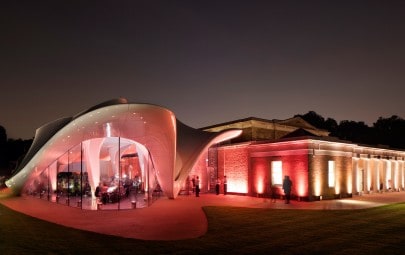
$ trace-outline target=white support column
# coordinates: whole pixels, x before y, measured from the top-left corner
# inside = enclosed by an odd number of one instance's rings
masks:
[[[376,159],[373,159],[373,165],[374,181],[374,185],[373,189],[377,192],[381,191],[380,190],[380,175],[379,170],[380,160]]]
[[[399,178],[398,163],[396,160],[391,160],[392,170],[392,182],[393,188],[392,186],[393,191],[398,191],[399,187],[398,182]]]
[[[391,181],[392,176],[391,169],[391,165],[389,160],[384,160],[384,164],[383,165],[384,169],[383,174],[384,172],[384,184],[385,188],[384,189],[388,191],[391,187],[392,189],[392,179]]]
[[[405,187],[404,188],[405,182],[405,175],[404,171],[405,171],[404,165],[404,161],[402,160],[401,160],[397,163],[399,163],[399,168],[400,178],[400,182],[399,186],[401,191],[403,191]]]
[[[364,174],[364,180],[365,190],[368,194],[370,192],[371,188],[372,178],[370,166],[370,159],[365,159]]]
[[[91,189],[92,197],[95,198],[94,194],[95,190],[99,183],[100,179],[100,150],[104,142],[104,138],[100,138],[98,139],[94,139],[88,140],[83,142],[84,157],[83,157],[86,165],[86,169],[88,173],[89,181],[89,182]]]
[[[51,188],[52,194],[56,191],[57,187],[57,161],[55,160],[49,167],[49,177],[51,185]]]
[[[360,159],[358,158],[352,158],[352,179],[353,177],[352,186],[352,193],[354,194],[358,194],[359,190],[358,189],[359,185],[358,184],[358,164]]]

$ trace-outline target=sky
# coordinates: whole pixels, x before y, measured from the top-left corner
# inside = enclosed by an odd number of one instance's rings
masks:
[[[71,116],[107,100],[123,97],[131,102],[158,104],[171,110],[180,121],[194,128],[198,128],[243,118],[287,119],[313,110],[325,118],[332,118],[338,121],[346,120],[363,121],[370,126],[380,117],[388,118],[394,115],[405,118],[405,1],[371,0],[343,1],[281,1],[233,0],[135,1],[104,0],[90,1],[19,1],[5,0],[0,10],[0,125],[6,129],[9,138],[31,139],[37,128],[59,118]]]

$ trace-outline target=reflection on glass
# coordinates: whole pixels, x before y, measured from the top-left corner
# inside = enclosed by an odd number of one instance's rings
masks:
[[[117,137],[108,137],[88,140],[76,145],[59,157],[46,168],[42,170],[36,169],[25,186],[24,193],[65,205],[89,210],[134,209],[148,206],[162,194],[149,153],[144,146],[131,140]]]

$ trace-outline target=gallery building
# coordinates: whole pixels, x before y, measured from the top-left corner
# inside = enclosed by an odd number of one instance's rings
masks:
[[[287,120],[269,120],[254,118],[243,119],[204,128],[205,131],[213,131],[217,132],[234,128],[242,130],[242,135],[216,146],[211,147],[207,153],[207,168],[214,172],[210,175],[227,176],[227,192],[252,196],[270,196],[272,185],[277,191],[277,196],[283,197],[282,183],[284,176],[289,176],[293,183],[292,194],[295,199],[302,201],[310,201],[348,197],[376,192],[405,191],[405,151],[354,144],[348,141],[342,141],[330,136],[327,131],[317,129],[298,116]],[[209,185],[211,190],[214,182],[211,177]]]
[[[31,148],[13,176],[5,183],[16,195],[25,194],[83,209],[125,209],[148,206],[161,195],[174,199],[179,195],[188,195],[192,193],[194,179],[199,178],[201,192],[214,192],[217,179],[223,181],[227,176],[227,191],[232,194],[255,196],[270,196],[271,186],[275,188],[279,197],[283,198],[282,181],[285,175],[293,181],[292,191],[294,199],[302,201],[311,201],[323,199],[333,199],[376,192],[405,191],[405,151],[355,144],[330,137],[327,131],[317,129],[299,117],[283,120],[268,120],[256,118],[243,119],[198,129],[192,128],[180,122],[170,110],[157,105],[131,103],[122,98],[102,103],[72,117],[56,120],[38,129]]]

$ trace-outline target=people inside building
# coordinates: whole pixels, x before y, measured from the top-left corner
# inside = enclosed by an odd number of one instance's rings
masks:
[[[195,180],[195,187],[196,197],[199,197],[200,189],[200,183],[199,176],[197,176]]]
[[[195,191],[196,185],[196,181],[194,177],[193,177],[191,181],[192,181],[192,193],[196,192]]]
[[[99,198],[101,195],[101,190],[102,186],[101,181],[97,187],[96,186],[95,193],[95,197]]]

